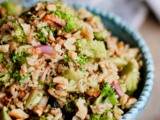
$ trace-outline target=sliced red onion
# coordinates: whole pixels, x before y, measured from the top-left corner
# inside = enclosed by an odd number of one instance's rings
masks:
[[[41,78],[40,79],[41,82],[44,82],[48,71],[49,69],[49,67],[47,67],[42,74]]]
[[[123,91],[121,91],[118,85],[117,85],[113,80],[112,85],[119,96],[122,97],[124,95]]]
[[[58,53],[51,47],[53,46],[42,45],[41,46],[37,46],[37,49],[38,47],[41,51],[41,54],[45,54],[56,55]]]

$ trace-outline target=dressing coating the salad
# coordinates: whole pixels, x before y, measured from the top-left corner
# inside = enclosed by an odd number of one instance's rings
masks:
[[[0,119],[3,120],[120,120],[127,109],[130,109],[137,101],[133,94],[137,89],[140,78],[140,69],[142,65],[141,54],[140,56],[138,48],[132,48],[127,44],[119,40],[110,33],[104,26],[99,17],[84,9],[76,9],[69,6],[65,3],[60,1],[56,2],[39,2],[34,7],[27,9],[22,9],[21,5],[10,1],[1,3],[0,8],[0,112]]]

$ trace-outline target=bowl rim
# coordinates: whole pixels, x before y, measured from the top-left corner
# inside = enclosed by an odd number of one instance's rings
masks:
[[[99,8],[92,7],[87,5],[81,5],[73,4],[72,6],[76,7],[77,8],[84,8],[90,11],[95,13],[97,15],[104,18],[108,18],[109,20],[113,21],[114,24],[122,29],[131,36],[132,36],[141,49],[141,53],[144,55],[144,59],[146,62],[146,79],[144,85],[144,87],[138,99],[138,100],[128,112],[123,115],[122,120],[135,120],[139,115],[145,107],[147,103],[149,100],[154,84],[154,70],[155,72],[154,66],[153,59],[150,51],[148,46],[145,41],[138,32],[129,27],[126,23],[121,20],[121,18],[116,15],[115,14],[111,12],[107,12]]]

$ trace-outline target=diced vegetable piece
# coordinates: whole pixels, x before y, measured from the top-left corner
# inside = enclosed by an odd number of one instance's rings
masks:
[[[27,113],[24,113],[26,112],[21,109],[12,109],[9,114],[10,116],[17,119],[22,119],[24,120],[30,117],[29,116]]]
[[[101,115],[101,119],[99,120],[116,120],[114,117],[108,116],[108,111],[105,111],[105,113]],[[111,110],[112,110],[112,109],[111,108]]]
[[[13,21],[13,27],[15,32],[14,32],[13,36],[15,40],[19,43],[25,43],[26,41],[26,37],[24,33],[23,29],[18,22],[19,21],[15,21],[14,23]]]
[[[14,63],[20,63],[21,64],[25,62],[27,56],[28,58],[30,55],[30,54],[23,52],[16,54],[12,54],[11,58]]]
[[[106,40],[107,38],[106,39],[107,34],[107,31],[103,31],[99,32],[96,32],[94,33],[95,39],[100,40]]]
[[[2,118],[0,119],[5,120],[12,120],[8,113],[8,109],[5,107],[4,106],[1,112],[1,115],[0,115]]]
[[[76,60],[79,65],[82,65],[87,63],[88,61],[88,57],[84,55],[79,54],[78,57],[78,59]]]
[[[132,61],[130,61],[124,68],[121,74],[121,75],[125,75],[126,77],[125,78],[125,82],[127,90],[127,93],[130,95],[134,94],[133,93],[137,88],[139,80],[140,75],[139,74],[139,69],[138,64],[136,60]]]
[[[77,41],[77,46],[81,54],[84,54],[89,57],[96,58],[106,58],[107,56],[107,50],[106,50],[104,42],[101,41],[91,40],[88,41],[84,39],[81,39]]]
[[[5,53],[7,53],[9,50],[9,44],[5,44],[7,45],[0,45],[0,52]]]
[[[99,114],[95,114],[91,115],[91,116],[90,120],[101,120],[101,115]]]
[[[16,53],[28,52],[27,51],[28,49],[33,47],[30,45],[24,45],[20,46],[20,47],[16,49]]]
[[[35,89],[36,90],[33,90],[27,100],[26,99],[25,107],[31,110],[39,103],[42,98],[43,94],[43,92],[39,90]]]
[[[110,104],[111,103],[112,105],[116,105],[118,102],[118,100],[115,93],[110,96],[107,97],[109,98],[107,98]]]
[[[20,15],[22,12],[22,6],[19,4],[11,1],[7,1],[2,3],[1,2],[1,6],[5,8],[7,12],[8,15]]]
[[[80,71],[79,68],[76,72],[74,69],[75,68],[71,68],[69,69],[63,73],[64,77],[65,77],[71,80],[78,80],[84,78],[88,76],[88,73]]]
[[[12,77],[14,77],[16,81],[17,81],[21,84],[24,79],[28,77],[26,74],[26,76],[22,75],[21,77],[19,70],[16,70],[12,73]]]
[[[123,66],[127,65],[127,61],[121,58],[115,57],[111,57],[113,58],[109,58],[109,61],[111,61],[118,67],[125,67]]]
[[[97,105],[104,102],[109,102],[114,105],[118,103],[118,101],[116,97],[116,94],[113,87],[111,85],[111,88],[108,84],[108,82],[107,84],[106,82],[102,84],[101,94],[98,96],[94,103],[94,105]]]
[[[44,115],[40,117],[41,118],[37,120],[47,120],[47,117]],[[34,118],[33,120],[35,120]]]
[[[0,63],[2,63],[4,59],[4,54],[2,53],[0,53]]]
[[[10,74],[9,74],[5,72],[0,72],[0,82],[4,84],[10,79]]]

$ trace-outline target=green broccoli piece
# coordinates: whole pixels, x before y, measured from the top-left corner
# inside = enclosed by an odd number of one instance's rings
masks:
[[[123,67],[127,65],[127,61],[121,58],[117,57],[114,57],[107,59],[112,62],[118,67]]]
[[[138,84],[140,77],[138,63],[136,64],[133,62],[132,61],[128,62],[128,63],[124,68],[121,73],[122,77],[124,74],[126,76],[124,82],[125,80],[126,89],[127,87],[127,94],[132,95],[133,94],[136,89],[137,91]]]
[[[77,17],[72,15],[68,15],[68,13],[64,18],[67,22],[66,26],[65,26],[64,30],[68,32],[71,32],[78,29],[80,25],[80,23]]]
[[[17,42],[21,43],[25,43],[27,39],[26,35],[24,33],[23,29],[18,22],[19,21],[14,21],[13,24],[14,31],[15,33],[14,32],[13,37]]]
[[[10,74],[6,72],[0,72],[0,81],[3,85],[4,84],[9,81],[10,78]]]
[[[78,18],[77,16],[72,14],[72,9],[71,9],[68,7],[65,9],[63,11],[59,5],[59,3],[57,3],[58,7],[58,10],[53,12],[51,12],[51,13],[56,15],[60,18],[64,19],[66,21],[66,25],[63,30],[67,32],[71,32],[80,28],[81,26],[81,22]]]
[[[44,34],[43,29],[45,29],[48,33],[49,35],[50,30],[51,31],[54,33],[54,31],[57,29],[53,30],[51,30],[50,27],[48,26],[43,27],[45,28],[39,28],[36,35],[35,34],[35,38],[43,44],[47,44],[46,43],[48,39],[48,35],[47,35]]]
[[[88,41],[84,39],[81,39],[77,41],[76,44],[80,53],[92,58],[106,58],[107,56],[107,51],[105,47],[105,45],[103,41],[91,40]]]
[[[0,53],[0,62],[1,64],[4,60],[4,54],[2,53]]]
[[[35,89],[33,90],[32,91],[30,95],[27,99],[25,105],[26,108],[31,110],[40,102],[42,98],[44,93],[42,93],[44,92],[36,89]]]
[[[107,32],[106,31],[102,31],[100,32],[96,32],[94,33],[95,39],[100,40],[108,41],[107,40],[106,36]]]
[[[101,115],[99,114],[92,114],[90,120],[101,120]]]
[[[99,120],[116,120],[114,117],[110,118],[108,117],[107,113],[108,111],[105,112],[105,113],[101,115],[101,119]]]
[[[40,117],[41,118],[37,120],[47,120],[47,119],[46,115],[44,115]],[[34,120],[35,120],[35,119],[34,118]]]
[[[94,103],[94,105],[97,105],[101,103],[109,102],[114,105],[115,104],[119,103],[118,102],[117,97],[116,99],[116,94],[113,87],[111,85],[110,88],[107,82],[103,82],[105,83],[102,83],[101,93]]]
[[[85,55],[79,54],[78,57],[78,59],[76,60],[79,65],[82,65],[87,63],[88,61],[88,57]]]
[[[77,70],[74,69],[74,68],[70,68],[63,73],[64,77],[68,78],[68,79],[77,81],[78,80],[84,78],[88,76],[88,73],[80,71],[79,69]]]
[[[8,108],[4,107],[3,108],[0,115],[2,120],[12,120],[8,113]]]
[[[16,53],[18,54],[15,53],[11,55],[11,59],[14,63],[18,63],[23,64],[25,62],[26,58],[27,57],[32,56],[30,54],[25,52],[20,52],[22,53]]]
[[[22,75],[24,76],[22,76],[20,75],[19,70],[15,70],[12,74],[13,78],[15,78],[17,82],[18,81],[21,85],[22,82],[27,76]]]
[[[8,1],[1,3],[1,7],[4,7],[6,9],[7,13],[7,15],[14,15],[19,16],[22,12],[22,8],[21,4],[16,3],[11,1]]]

